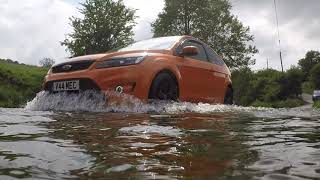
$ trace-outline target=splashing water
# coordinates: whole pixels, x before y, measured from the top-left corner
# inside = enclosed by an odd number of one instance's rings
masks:
[[[309,105],[301,107],[288,109],[284,108],[279,109],[258,107],[244,107],[233,105],[214,104],[202,103],[179,102],[167,101],[153,101],[150,103],[145,103],[133,96],[122,94],[121,95],[114,92],[108,92],[105,94],[89,91],[81,93],[60,93],[52,94],[43,91],[38,93],[36,97],[30,102],[28,102],[25,108],[26,110],[41,111],[55,111],[88,112],[112,112],[135,113],[154,113],[175,114],[192,113],[209,114],[218,112],[239,113],[252,113],[259,117],[268,117],[291,116],[307,117],[319,115],[319,110],[315,110]],[[107,97],[115,97],[116,101],[112,98]]]
[[[116,112],[139,113],[147,113],[151,112],[175,114],[180,113],[190,112],[203,113],[238,111],[252,111],[253,108],[249,107],[229,106],[218,104],[197,103],[179,102],[155,101],[151,103],[145,103],[134,97],[129,95],[123,94],[121,95],[113,93],[108,92],[107,95],[115,96],[121,98],[121,101],[111,102],[101,93],[90,92],[76,93],[73,94],[69,93],[62,93],[52,94],[43,91],[38,93],[36,97],[32,101],[27,103],[26,108],[27,110],[48,111],[46,110],[63,111],[74,111],[97,112]],[[254,108],[257,110],[267,110],[267,108]]]

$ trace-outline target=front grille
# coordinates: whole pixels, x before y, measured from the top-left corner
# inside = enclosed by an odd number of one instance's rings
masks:
[[[45,82],[47,83],[44,86],[44,90],[46,91],[53,92],[53,83],[55,82],[62,81],[79,80],[79,83],[80,91],[84,91],[91,90],[100,91],[100,89],[95,82],[90,79],[86,78],[81,78],[77,79],[66,79],[54,81]]]
[[[56,73],[69,72],[83,70],[87,69],[95,62],[91,60],[84,60],[86,61],[69,62],[57,65],[53,67],[52,68],[52,73]]]

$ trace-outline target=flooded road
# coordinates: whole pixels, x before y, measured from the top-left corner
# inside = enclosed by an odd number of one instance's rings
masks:
[[[131,99],[131,103],[119,104],[107,107],[98,102],[91,102],[90,98],[62,97],[53,97],[40,94],[38,98],[28,104],[27,108],[17,109],[0,109],[0,179],[294,179],[320,179],[320,112],[308,106],[292,109],[281,109],[247,108],[234,106],[182,103],[156,103],[149,105],[142,104]]]

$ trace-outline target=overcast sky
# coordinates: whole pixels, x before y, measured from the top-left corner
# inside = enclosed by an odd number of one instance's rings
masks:
[[[59,44],[72,29],[69,25],[69,17],[74,16],[79,16],[77,8],[82,0],[0,0],[0,58],[9,58],[24,63],[36,65],[41,58],[46,57],[54,58],[59,62],[70,54]],[[320,0],[277,0],[278,6],[280,32],[283,54],[284,65],[286,69],[296,64],[298,60],[304,57],[305,53],[309,50],[319,50],[320,34]],[[232,11],[245,25],[250,27],[252,33],[255,37],[254,43],[260,51],[256,56],[257,62],[253,69],[261,69],[266,67],[266,60],[269,59],[269,65],[273,68],[280,69],[279,54],[279,48],[277,42],[276,26],[273,0],[231,0],[233,7]],[[152,37],[150,23],[156,19],[158,13],[162,11],[164,5],[163,0],[124,0],[127,6],[137,9],[137,15],[140,17],[136,20],[138,24],[134,29],[135,35],[135,40],[140,40]]]

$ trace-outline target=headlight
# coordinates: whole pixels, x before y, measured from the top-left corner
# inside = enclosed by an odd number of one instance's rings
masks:
[[[108,60],[100,62],[96,65],[96,68],[107,68],[114,67],[125,66],[137,64],[141,63],[144,59],[144,56],[140,56],[138,57],[131,57],[119,58],[115,58]]]

